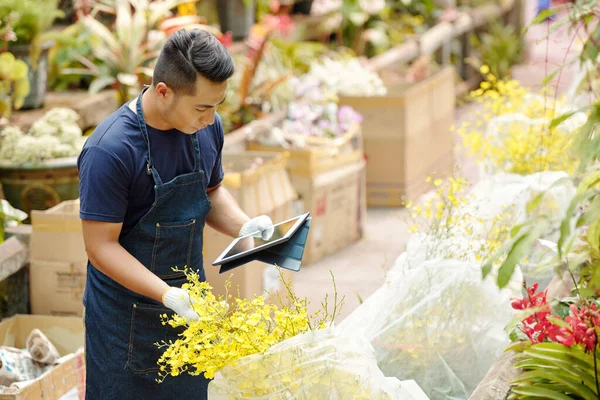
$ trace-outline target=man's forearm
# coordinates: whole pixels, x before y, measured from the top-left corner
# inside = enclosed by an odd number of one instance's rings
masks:
[[[244,223],[251,220],[241,209],[237,202],[225,187],[220,186],[207,194],[213,207],[212,208],[207,218],[207,224],[214,229],[233,238],[237,237]]]
[[[162,303],[162,295],[170,287],[166,283],[144,266],[117,242],[110,242],[102,245],[95,249],[88,250],[88,256],[94,267],[115,281],[132,291]]]

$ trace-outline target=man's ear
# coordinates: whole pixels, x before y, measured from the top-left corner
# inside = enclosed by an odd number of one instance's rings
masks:
[[[164,82],[160,82],[156,85],[155,92],[156,96],[159,101],[163,103],[167,101],[169,97],[173,95],[173,93]]]

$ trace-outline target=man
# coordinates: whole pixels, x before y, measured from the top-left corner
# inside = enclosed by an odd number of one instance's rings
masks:
[[[207,399],[207,379],[186,374],[157,383],[157,361],[162,351],[155,343],[177,339],[177,330],[161,324],[160,315],[176,313],[190,319],[197,319],[187,292],[179,288],[186,281],[182,273],[173,271],[173,267],[197,269],[203,280],[202,239],[205,223],[231,237],[250,234],[268,239],[273,234],[273,224],[267,215],[250,219],[220,183],[223,178],[221,159],[224,136],[217,108],[225,99],[227,81],[234,72],[233,59],[222,44],[211,34],[199,31],[179,31],[169,38],[157,61],[151,86],[144,89],[138,98],[123,106],[99,125],[87,141],[78,160],[80,179],[80,214],[89,261],[86,288],[84,295],[86,338],[86,399]]]

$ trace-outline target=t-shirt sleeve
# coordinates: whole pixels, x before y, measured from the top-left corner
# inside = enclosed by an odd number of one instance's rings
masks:
[[[211,177],[208,188],[213,188],[219,185],[222,181],[224,177],[224,172],[222,164],[222,151],[224,144],[224,133],[221,122],[220,116],[217,113],[215,116],[215,125],[216,137],[218,153],[212,170]]]
[[[90,146],[83,150],[78,160],[80,193],[80,218],[89,220],[118,223],[123,221],[127,209],[129,193],[129,181],[126,169],[122,162],[113,154],[99,146]]]

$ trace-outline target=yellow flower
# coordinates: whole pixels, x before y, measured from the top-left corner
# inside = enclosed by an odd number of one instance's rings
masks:
[[[441,179],[437,179],[434,181],[434,185],[436,186],[440,186],[442,184],[442,180]]]
[[[480,68],[480,72],[483,74],[487,74],[491,71],[490,70],[489,66],[485,65],[482,65]]]
[[[198,273],[184,269],[188,281],[185,285],[194,303],[194,309],[200,318],[196,321],[187,321],[176,314],[169,318],[163,313],[162,322],[174,328],[185,327],[184,331],[175,342],[157,344],[165,350],[158,361],[160,383],[167,375],[176,376],[186,372],[192,375],[203,375],[207,378],[213,378],[216,373],[226,366],[235,365],[236,360],[254,354],[261,354],[276,344],[311,329],[324,326],[326,319],[335,317],[327,314],[308,316],[308,300],[296,298],[291,291],[288,295],[289,306],[266,304],[264,296],[256,296],[250,299],[234,298],[232,310],[223,299],[232,298],[229,294],[217,297],[212,293],[212,287],[206,282],[200,282]],[[289,291],[289,283],[284,284]]]

